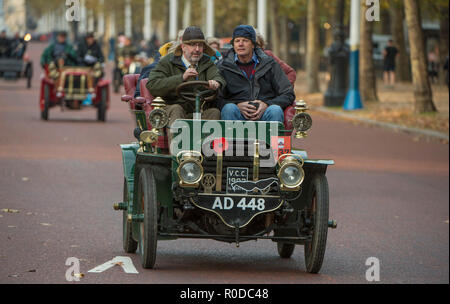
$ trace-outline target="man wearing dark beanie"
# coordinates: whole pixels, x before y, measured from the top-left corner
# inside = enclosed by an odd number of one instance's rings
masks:
[[[227,84],[227,85],[222,91],[218,99],[218,104],[221,111],[221,116],[223,120],[277,121],[284,123],[284,115],[283,110],[292,104],[295,99],[293,88],[279,64],[271,57],[265,54],[256,44],[256,34],[254,28],[248,25],[240,25],[234,29],[232,40],[233,49],[226,55],[222,63],[218,65],[219,69]]]

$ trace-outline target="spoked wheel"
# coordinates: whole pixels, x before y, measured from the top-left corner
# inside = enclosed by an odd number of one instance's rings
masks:
[[[120,88],[121,82],[121,74],[120,70],[116,69],[115,71],[114,69],[113,80],[113,85],[114,93],[118,93]]]
[[[48,120],[48,116],[50,99],[50,89],[48,85],[44,84],[44,108],[41,112],[41,119],[44,120]]]
[[[128,215],[128,210],[123,210],[123,247],[125,252],[128,253],[134,253],[136,252],[138,243],[132,238],[132,222],[127,221]],[[126,179],[124,179],[123,194],[123,202],[126,203],[128,202],[128,188]]]
[[[310,226],[312,233],[312,240],[304,245],[306,269],[308,273],[318,273],[322,265],[325,253],[328,227],[329,205],[329,195],[327,179],[325,175],[316,175],[313,180],[313,193],[311,205],[308,211],[308,215],[310,222]]]
[[[97,117],[98,121],[106,122],[106,116],[107,98],[107,90],[105,86],[101,91],[101,100],[99,104],[98,103],[98,108]]]
[[[144,216],[144,220],[140,223],[139,234],[139,252],[143,268],[150,269],[154,267],[156,258],[157,240],[157,206],[156,187],[153,173],[148,167],[141,170],[139,177],[138,191],[137,195],[141,205],[140,211]]]
[[[277,244],[278,252],[281,258],[286,258],[286,259],[291,257],[293,253],[295,248],[295,244],[284,243],[278,242]]]
[[[27,84],[27,88],[31,88],[31,84],[33,72],[33,66],[30,62],[26,70]]]

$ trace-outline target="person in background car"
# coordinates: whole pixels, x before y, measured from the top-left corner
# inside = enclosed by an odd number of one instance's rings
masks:
[[[42,67],[57,59],[62,58],[64,59],[64,66],[77,66],[77,55],[73,48],[71,44],[67,42],[67,33],[64,31],[60,31],[57,35],[55,43],[50,44],[44,51],[41,57],[41,61],[40,62]]]
[[[295,85],[296,77],[296,71],[290,66],[285,62],[275,55],[272,51],[268,50],[265,49],[266,45],[266,42],[264,38],[261,34],[257,29],[255,29],[256,35],[256,42],[257,44],[266,54],[275,59],[275,60],[281,67],[292,85],[293,86]]]
[[[216,64],[218,64],[223,58],[223,57],[219,50],[220,50],[220,41],[218,38],[214,37],[210,37],[206,39],[208,45],[214,50],[216,54],[213,56],[211,56],[211,60]]]
[[[102,51],[100,47],[96,41],[93,33],[88,33],[85,37],[84,41],[79,44],[77,52],[78,58],[80,65],[89,66],[93,66],[97,62],[104,63],[104,57]]]

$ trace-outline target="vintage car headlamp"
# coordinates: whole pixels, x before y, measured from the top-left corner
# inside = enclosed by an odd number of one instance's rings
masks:
[[[155,108],[149,115],[149,121],[152,127],[157,129],[161,129],[167,126],[167,125],[169,121],[167,112],[164,110],[159,108]]]
[[[193,161],[189,161],[182,164],[179,171],[179,175],[182,181],[186,184],[193,184],[198,183],[201,179],[203,171],[201,166],[197,163]]]
[[[156,97],[152,102],[153,109],[150,113],[148,117],[150,123],[153,129],[157,129],[159,130],[164,128],[168,125],[169,121],[169,118],[167,113],[164,109],[166,105],[165,106],[165,101],[160,97]]]
[[[94,76],[96,78],[100,78],[102,74],[102,68],[100,63],[98,62],[93,66]]]
[[[151,144],[157,141],[159,135],[157,131],[153,130],[149,131],[144,131],[140,133],[140,137],[139,135],[141,141],[147,144]]]
[[[177,159],[179,166],[177,170],[180,180],[180,186],[185,187],[198,187],[199,183],[203,176],[204,171],[202,166],[203,156],[199,152],[193,151],[183,151],[178,154]]]
[[[53,61],[49,63],[48,67],[49,77],[53,79],[55,79],[59,77],[59,73],[58,68],[57,68],[55,63]]]
[[[292,120],[292,124],[294,128],[296,131],[305,132],[309,130],[311,128],[312,124],[312,120],[311,116],[307,113],[304,113],[304,112],[295,115]]]
[[[308,109],[306,102],[302,100],[296,102],[295,107],[295,114],[292,120],[292,124],[294,129],[295,129],[295,138],[303,138],[307,137],[307,131],[311,128],[312,124],[312,120],[310,115],[306,112]]]
[[[278,172],[278,177],[281,183],[281,190],[290,191],[294,191],[299,189],[304,179],[303,160],[301,159],[299,160],[296,156],[288,154],[283,158],[279,160],[280,164],[280,168]]]

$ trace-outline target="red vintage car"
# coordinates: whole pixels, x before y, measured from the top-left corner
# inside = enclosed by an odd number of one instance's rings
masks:
[[[41,88],[39,102],[40,111],[42,120],[48,120],[49,116],[49,109],[58,105],[71,110],[80,110],[84,108],[91,107],[97,108],[97,119],[100,121],[106,121],[106,112],[110,104],[109,87],[110,81],[102,78],[103,72],[99,62],[92,67],[64,66],[63,59],[59,59],[57,63],[53,62],[45,66],[45,73],[41,80]]]

